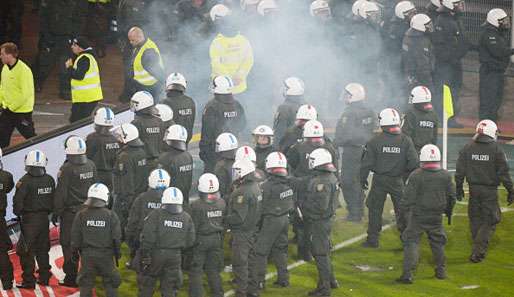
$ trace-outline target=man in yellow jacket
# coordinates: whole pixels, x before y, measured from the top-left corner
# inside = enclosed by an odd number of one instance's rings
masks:
[[[98,64],[93,54],[93,49],[89,46],[89,42],[84,37],[79,37],[72,40],[71,50],[77,56],[74,60],[68,59],[65,64],[71,78],[71,91],[72,103],[71,114],[69,120],[72,123],[90,116],[93,111],[96,107],[99,101],[103,99],[103,96],[100,79],[100,74]]]
[[[0,91],[0,147],[3,148],[9,146],[12,133],[15,127],[19,131],[21,135],[27,139],[36,135],[32,118],[32,114],[34,103],[34,88],[33,75],[31,69],[22,61],[18,57],[18,47],[13,43],[5,43],[0,46],[0,56],[1,60],[4,65],[1,72]]]
[[[128,38],[130,43],[134,49],[127,69],[125,89],[122,97],[130,97],[135,93],[139,91],[146,91],[152,94],[154,98],[160,98],[163,92],[166,75],[164,71],[164,64],[158,47],[151,39],[146,37],[142,29],[138,27],[132,27],[128,32]]]
[[[247,77],[252,68],[254,60],[252,48],[247,38],[238,32],[232,19],[231,10],[223,4],[216,4],[210,11],[210,18],[220,31],[211,43],[209,52],[211,61],[211,78],[213,79],[218,76],[230,76],[234,84],[232,91],[233,94],[239,94],[245,92],[247,88]]]

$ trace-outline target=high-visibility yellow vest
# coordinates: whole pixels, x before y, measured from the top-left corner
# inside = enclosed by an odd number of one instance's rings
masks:
[[[137,53],[134,60],[133,64],[134,80],[143,85],[148,86],[154,85],[158,80],[154,77],[147,71],[143,68],[142,61],[142,57],[145,50],[150,49],[154,49],[157,53],[159,57],[159,64],[163,69],[163,62],[161,57],[160,52],[156,44],[151,40],[148,37],[146,41],[141,47]]]
[[[84,103],[98,101],[103,99],[103,97],[100,80],[99,68],[96,60],[91,54],[87,53],[81,53],[75,61],[73,67],[75,69],[77,69],[78,61],[81,59],[89,59],[89,68],[85,74],[84,78],[81,80],[71,79],[71,88],[72,102],[77,103]]]
[[[233,37],[227,37],[219,33],[211,43],[210,48],[211,67],[212,73],[211,75],[213,79],[215,76],[224,75],[231,77],[234,83],[232,93],[236,94],[244,92],[247,88],[246,79],[254,63],[253,52],[252,48],[247,38],[240,34]]]

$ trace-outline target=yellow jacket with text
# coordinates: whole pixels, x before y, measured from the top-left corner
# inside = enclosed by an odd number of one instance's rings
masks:
[[[233,37],[227,37],[219,33],[210,44],[211,71],[212,69],[211,78],[221,75],[231,76],[234,83],[233,94],[243,93],[247,88],[247,84],[246,79],[254,63],[253,52],[251,45],[247,38],[240,34]]]

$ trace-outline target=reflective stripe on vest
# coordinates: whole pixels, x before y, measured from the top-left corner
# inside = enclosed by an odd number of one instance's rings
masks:
[[[98,65],[95,59],[91,54],[87,53],[83,53],[78,56],[74,63],[73,68],[77,70],[78,61],[81,59],[89,59],[89,68],[86,72],[84,78],[81,80],[71,79],[71,84],[72,102],[77,103],[81,103],[92,102],[97,101],[103,99],[102,89],[101,88],[99,70]]]
[[[134,59],[133,68],[134,76],[134,80],[143,85],[149,86],[153,85],[158,81],[152,75],[143,68],[142,61],[142,57],[145,50],[150,49],[154,49],[157,53],[159,57],[159,64],[161,68],[163,68],[163,64],[159,49],[153,41],[147,38],[146,42],[141,47],[136,55]]]
[[[108,0],[88,0],[89,3],[99,3],[104,4],[109,3],[112,1]]]

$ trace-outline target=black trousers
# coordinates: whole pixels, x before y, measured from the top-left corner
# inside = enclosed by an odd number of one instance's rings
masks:
[[[23,271],[22,275],[23,283],[33,285],[36,281],[34,274],[35,270],[35,258],[37,261],[38,267],[39,279],[43,281],[48,281],[51,276],[51,267],[49,263],[49,252],[50,250],[48,213],[44,212],[37,212],[33,213],[27,213],[23,215],[22,225],[23,231],[22,235],[25,245],[17,245],[17,253],[20,257],[20,261]]]
[[[479,94],[480,98],[479,115],[480,120],[487,119],[497,122],[498,118],[498,111],[500,108],[503,101],[504,85],[505,81],[504,76],[504,71],[500,71],[491,69],[484,65],[481,65],[479,75]]]
[[[0,114],[0,147],[4,148],[9,146],[11,137],[14,130],[16,128],[22,136],[26,139],[36,136],[34,125],[32,118],[32,112],[24,113],[15,113],[5,108]]]
[[[98,101],[93,101],[95,102],[79,103],[72,103],[71,114],[69,119],[70,123],[73,123],[82,119],[89,117],[92,113],[96,107],[98,103]]]
[[[3,287],[5,287],[12,283],[14,278],[13,271],[13,267],[11,262],[9,258],[8,252],[10,249],[12,244],[10,238],[8,234],[6,223],[3,217],[0,220],[0,280],[2,281]]]
[[[463,75],[462,64],[460,61],[454,64],[442,63],[436,63],[434,76],[435,78],[435,82],[436,92],[435,97],[436,101],[432,100],[433,103],[437,102],[440,104],[435,104],[434,107],[441,120],[443,117],[443,87],[445,84],[448,85],[451,91],[453,106],[454,116],[458,116],[460,109],[460,94],[463,82]]]

